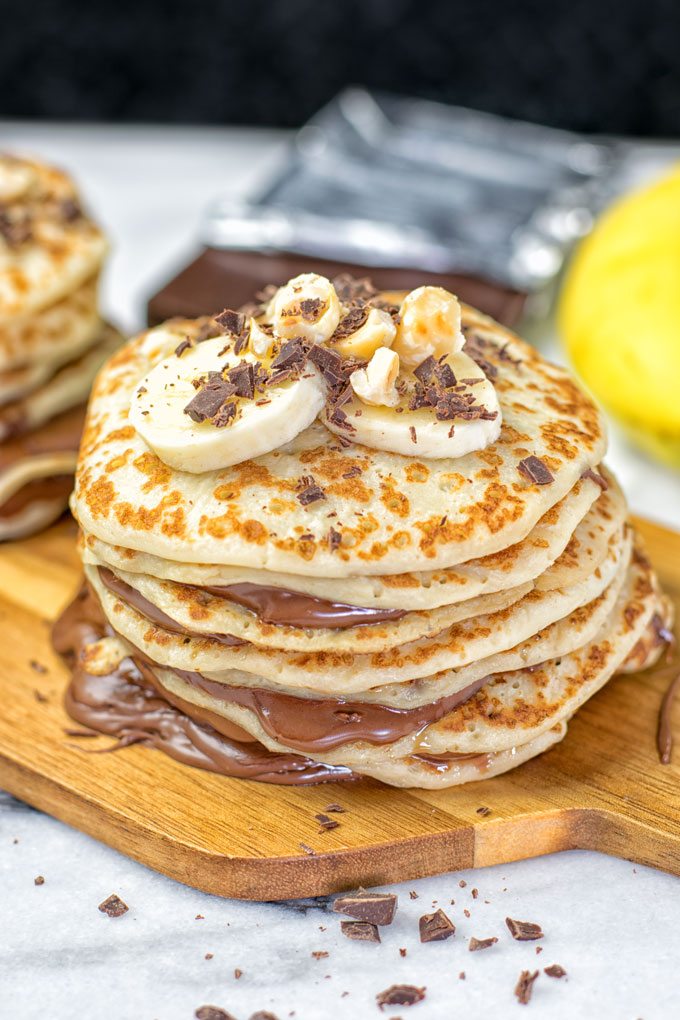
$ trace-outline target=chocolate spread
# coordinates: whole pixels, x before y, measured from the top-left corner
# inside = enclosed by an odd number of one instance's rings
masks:
[[[62,497],[65,505],[73,486],[73,475],[58,475],[51,477],[38,478],[28,482],[10,496],[5,502],[0,505],[0,519],[6,519],[15,516],[32,503],[39,501],[52,501]]]
[[[86,406],[83,404],[64,412],[32,431],[13,438],[0,444],[0,471],[28,458],[47,454],[78,451],[85,418]]]
[[[343,629],[401,619],[406,614],[406,610],[362,607],[323,599],[282,588],[249,583],[241,583],[225,586],[207,586],[198,590],[232,601],[254,613],[264,623],[307,629]]]
[[[121,747],[135,742],[155,747],[180,762],[228,776],[278,784],[308,784],[334,780],[347,780],[357,778],[348,768],[317,763],[299,755],[272,753],[251,738],[243,742],[230,738],[203,721],[195,722],[180,708],[172,705],[166,692],[161,693],[152,687],[152,674],[147,669],[143,673],[133,659],[125,659],[113,672],[103,677],[87,673],[82,662],[82,651],[85,646],[110,632],[96,600],[89,591],[83,590],[61,615],[53,627],[53,645],[72,665],[72,679],[65,696],[65,705],[69,715],[84,726],[117,738]],[[230,732],[237,733],[239,728],[232,727]],[[191,706],[193,715],[201,715]]]

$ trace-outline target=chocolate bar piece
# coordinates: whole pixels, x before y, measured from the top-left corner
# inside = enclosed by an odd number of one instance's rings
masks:
[[[175,316],[194,318],[203,315],[221,312],[225,308],[236,308],[251,300],[256,292],[272,282],[278,285],[303,272],[316,271],[330,278],[346,272],[361,278],[369,276],[378,288],[394,290],[409,290],[426,283],[443,286],[461,299],[507,325],[512,325],[519,319],[527,295],[503,285],[471,276],[446,273],[437,273],[416,269],[368,267],[295,254],[224,250],[206,247],[193,261],[150,298],[148,305],[148,325],[155,325]]]

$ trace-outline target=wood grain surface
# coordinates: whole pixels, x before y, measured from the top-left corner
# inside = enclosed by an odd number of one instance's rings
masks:
[[[0,611],[2,710],[0,714],[0,787],[170,877],[215,894],[259,900],[318,895],[359,885],[369,886],[462,868],[479,867],[571,848],[597,849],[680,874],[680,703],[674,712],[679,745],[670,766],[659,765],[655,743],[658,706],[670,678],[680,667],[677,659],[646,674],[616,678],[575,715],[565,740],[547,753],[501,777],[445,791],[401,791],[372,781],[302,788],[273,786],[224,778],[178,764],[160,752],[137,746],[112,754],[88,755],[64,730],[72,725],[61,705],[68,673],[49,645],[50,625],[80,583],[73,521],[64,520],[43,535],[0,547]],[[673,595],[680,616],[680,535],[641,520],[639,526],[666,589]],[[337,829],[321,832],[314,816],[333,801],[346,808]],[[87,740],[88,749],[110,745],[109,737]]]

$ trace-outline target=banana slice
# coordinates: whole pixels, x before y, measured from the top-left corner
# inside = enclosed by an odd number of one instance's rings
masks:
[[[364,446],[414,457],[433,459],[456,458],[494,443],[500,434],[502,418],[496,391],[481,370],[467,354],[460,352],[449,354],[442,362],[430,357],[412,373],[400,375],[396,387],[398,401],[395,406],[374,405],[380,386],[373,385],[368,393],[365,388],[371,381],[371,364],[382,352],[378,351],[364,371],[366,379],[358,379],[358,388],[353,380],[357,373],[350,377],[355,396],[341,405],[340,415],[330,407],[325,410],[322,418],[329,430]],[[394,357],[396,353],[392,350],[385,353]]]
[[[276,345],[267,360],[261,362],[249,352],[236,354],[227,344],[225,337],[217,337],[170,356],[156,365],[139,384],[132,399],[129,418],[139,434],[164,463],[179,470],[197,473],[223,468],[260,456],[289,442],[312,423],[324,404],[324,387],[320,374],[308,361],[295,376],[263,388],[260,382],[262,368],[268,370],[278,349]]]
[[[271,306],[271,321],[277,336],[289,339],[301,337],[314,343],[324,343],[333,335],[340,321],[340,303],[333,284],[325,277],[312,273],[307,273],[295,277],[277,291],[272,300]]]
[[[403,365],[409,368],[415,368],[431,355],[436,358],[461,351],[465,341],[461,329],[461,309],[457,298],[443,288],[431,286],[422,286],[409,293],[402,303],[400,310],[400,322],[393,348],[398,354]]]

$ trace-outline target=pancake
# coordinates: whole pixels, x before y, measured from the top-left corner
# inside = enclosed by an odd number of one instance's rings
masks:
[[[132,339],[104,364],[92,390],[71,504],[77,520],[86,587],[55,628],[55,647],[74,664],[66,707],[78,721],[127,742],[138,739],[196,767],[268,782],[319,782],[368,776],[396,786],[444,787],[496,776],[545,751],[565,736],[571,716],[616,673],[645,668],[657,661],[673,615],[628,519],[624,494],[602,462],[607,442],[600,412],[569,377],[512,334],[438,288],[421,287],[407,295],[375,292],[365,281],[330,281],[309,273],[265,293],[245,311],[226,310],[214,319],[174,320]]]
[[[127,420],[132,397],[145,372],[171,354],[186,337],[198,336],[206,321],[175,321],[142,334],[110,360],[94,385],[72,509],[83,529],[106,542],[180,562],[224,564],[330,578],[448,567],[500,551],[524,539],[544,514],[571,490],[585,470],[596,468],[602,458],[607,440],[601,414],[564,370],[548,364],[533,349],[481,314],[464,308],[464,326],[497,374],[494,381],[503,415],[502,435],[492,447],[451,460],[423,461],[354,444],[344,449],[318,420],[282,449],[222,470],[193,475],[169,467],[155,455]],[[548,485],[531,484],[517,466],[530,455],[545,461],[554,479]],[[305,508],[294,497],[300,479],[312,475],[323,489],[326,498]],[[329,520],[342,523],[342,545],[329,548]]]

